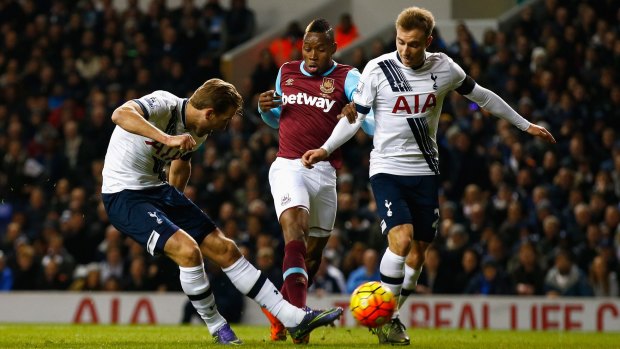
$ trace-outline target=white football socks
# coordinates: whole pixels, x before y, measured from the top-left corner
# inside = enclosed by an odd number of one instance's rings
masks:
[[[405,273],[404,269],[405,261],[405,256],[400,256],[392,252],[388,246],[381,260],[380,267],[381,282],[383,286],[388,288],[391,290],[395,297],[399,297],[400,294]],[[394,312],[393,318],[399,317],[398,308]]]
[[[260,306],[265,308],[283,323],[285,327],[293,327],[298,325],[303,319],[305,315],[305,311],[292,305],[287,302],[269,279],[252,265],[242,256],[240,259],[227,268],[222,269],[239,291],[256,301]]]
[[[421,273],[423,268],[421,267],[417,270],[405,264],[405,270],[404,279],[402,287],[400,296],[398,299],[398,309],[400,309],[407,299],[408,296],[415,291],[415,287],[417,286],[417,282]]]
[[[210,287],[208,279],[205,272],[203,264],[193,267],[179,267],[180,271],[180,281],[183,291],[188,297],[200,316],[205,322],[209,330],[212,335],[224,325],[226,321],[219,313],[215,304],[215,300]]]

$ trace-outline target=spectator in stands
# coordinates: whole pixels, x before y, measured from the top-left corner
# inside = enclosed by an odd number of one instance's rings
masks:
[[[462,224],[453,224],[449,229],[448,236],[445,243],[445,248],[443,251],[441,258],[441,264],[442,268],[456,272],[461,271],[461,265],[464,253],[468,246],[468,242],[470,237],[465,228]]]
[[[228,37],[225,12],[217,1],[208,1],[203,8],[203,14],[200,19],[200,27],[206,34],[207,45],[204,54],[217,62],[219,57],[224,53],[227,47]]]
[[[340,16],[340,20],[335,29],[335,40],[339,48],[344,48],[352,43],[359,35],[357,27],[354,23],[350,14],[348,13],[344,13]]]
[[[277,63],[274,57],[273,51],[271,49],[264,49],[259,53],[260,59],[251,76],[252,86],[252,95],[266,90],[273,89],[274,87],[272,80],[277,74],[279,67],[283,62]],[[290,58],[290,53],[285,56]]]
[[[456,275],[453,281],[452,289],[453,293],[458,294],[463,294],[471,281],[478,273],[480,269],[479,266],[479,261],[480,257],[477,251],[473,248],[469,248],[464,251],[462,258],[461,266],[462,270]]]
[[[443,263],[442,257],[439,250],[433,246],[428,249],[426,253],[426,261],[425,266],[419,278],[417,286],[415,288],[415,292],[421,294],[443,294],[450,293],[454,285],[451,285],[450,280],[448,277],[448,273],[454,272],[454,269],[446,268]]]
[[[58,271],[60,278],[70,282],[75,268],[75,261],[72,255],[64,248],[62,235],[55,233],[54,234],[44,238],[48,241],[47,252],[43,257],[41,261],[43,267],[46,268],[47,263],[51,261],[55,262],[55,267]]]
[[[481,270],[477,275],[473,277],[466,289],[465,293],[469,294],[486,295],[500,295],[511,294],[512,292],[510,281],[500,265],[492,256],[488,256],[483,259]]]
[[[380,277],[378,265],[378,259],[377,252],[373,249],[369,249],[364,250],[363,257],[363,265],[352,271],[350,275],[348,276],[346,289],[347,293],[351,293],[361,284],[368,281],[379,281]]]
[[[585,271],[589,270],[592,263],[595,258],[599,253],[599,248],[603,242],[603,236],[600,225],[593,223],[589,223],[584,237],[581,242],[574,244],[575,245],[572,250],[575,256],[575,261],[581,270]]]
[[[257,269],[261,270],[272,282],[276,288],[280,289],[282,286],[282,273],[280,267],[274,263],[274,251],[272,247],[266,246],[258,248],[256,255],[256,263]]]
[[[571,296],[575,297],[592,296],[593,292],[592,286],[588,284],[587,278],[579,268],[574,263],[570,252],[564,249],[560,249],[555,257],[555,264],[547,273],[545,277],[544,288],[545,293],[549,296]]]
[[[6,262],[6,258],[4,252],[0,249],[0,292],[10,291],[13,287],[13,274],[11,268],[7,266]]]
[[[360,71],[362,71],[368,61],[368,59],[364,50],[362,47],[356,47],[353,51],[351,60],[350,64],[354,67],[358,69]]]
[[[99,266],[97,263],[89,263],[86,267],[84,279],[79,281],[73,286],[76,290],[85,291],[100,291],[104,288],[101,282],[101,274]]]
[[[304,32],[298,21],[293,21],[288,24],[286,31],[279,37],[271,42],[269,46],[269,50],[278,69],[283,64],[288,61],[294,60],[300,56],[303,43]],[[268,62],[262,62],[266,58],[261,52],[261,60],[259,61],[259,65],[263,65]],[[265,81],[271,81],[277,73],[277,70],[276,73],[269,76],[265,77]],[[257,91],[263,91],[267,89],[257,89]]]
[[[228,37],[227,38],[227,48],[230,49],[234,48],[250,39],[254,34],[256,24],[255,21],[255,14],[251,9],[247,7],[246,0],[231,0],[231,8],[226,14],[225,19]]]
[[[124,279],[122,290],[129,291],[155,291],[155,286],[153,282],[152,277],[149,273],[148,266],[146,260],[143,256],[132,258],[130,265],[129,270],[127,274]]]
[[[519,247],[516,264],[511,266],[509,271],[514,289],[511,293],[524,296],[543,295],[544,274],[544,270],[540,263],[535,246],[532,242],[524,242]]]
[[[324,253],[323,258],[312,284],[309,288],[308,292],[320,297],[325,294],[344,294],[346,291],[346,283],[342,271],[332,264],[333,254]]]
[[[106,251],[106,256],[105,260],[101,262],[99,267],[100,271],[101,283],[105,284],[108,279],[113,278],[120,280],[124,277],[124,264],[123,259],[120,248],[114,246],[110,246]]]
[[[65,290],[69,285],[71,281],[68,275],[60,273],[59,266],[56,260],[52,259],[46,259],[42,264],[42,275],[39,275],[37,279],[37,289],[42,290]]]
[[[12,262],[10,266],[13,271],[13,290],[34,290],[37,288],[38,278],[41,272],[41,268],[38,256],[36,256],[34,248],[30,245],[22,243],[16,248],[15,258]]]
[[[616,297],[620,296],[620,281],[616,272],[612,270],[610,270],[607,262],[603,256],[596,256],[593,260],[588,273],[589,281],[593,289],[594,295],[598,297]]]

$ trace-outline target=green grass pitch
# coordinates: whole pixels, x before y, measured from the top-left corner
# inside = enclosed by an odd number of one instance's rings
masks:
[[[195,325],[191,326],[93,325],[40,325],[0,324],[0,348],[112,348],[183,349],[213,347],[221,347],[211,342],[211,337],[205,327]],[[524,348],[528,349],[541,348],[620,348],[620,333],[539,332],[484,331],[450,330],[408,329],[412,342],[410,348]],[[377,339],[364,328],[338,328],[322,327],[312,333],[310,344],[305,347],[320,348],[336,348],[377,349]],[[285,342],[273,343],[269,341],[269,331],[268,327],[234,325],[233,327],[240,338],[245,341],[244,348],[255,348],[289,347],[294,346],[289,339]]]

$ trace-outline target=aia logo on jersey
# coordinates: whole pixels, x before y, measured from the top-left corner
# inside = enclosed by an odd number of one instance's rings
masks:
[[[163,144],[153,140],[145,141],[145,143],[153,148],[154,152],[154,156],[159,159],[166,161],[171,161],[179,158],[187,152],[191,151],[192,149],[187,150],[189,151],[180,151],[179,149],[175,148],[168,147]]]
[[[425,113],[430,109],[436,107],[436,97],[432,92],[431,94],[425,95],[402,96],[398,96],[392,110],[392,113],[397,113],[403,111],[408,114],[412,114]]]
[[[321,85],[320,88],[321,91],[326,94],[330,94],[334,92],[335,86],[335,80],[332,78],[330,78],[324,77]]]
[[[290,78],[286,80],[285,83],[286,86],[292,86],[294,82],[294,79]]]

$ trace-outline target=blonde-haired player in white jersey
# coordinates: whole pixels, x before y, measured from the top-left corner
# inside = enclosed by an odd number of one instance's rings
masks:
[[[309,167],[326,157],[355,134],[366,114],[372,109],[375,115],[374,148],[371,153],[370,164],[370,181],[375,197],[383,234],[387,234],[388,246],[381,260],[380,269],[382,284],[390,288],[395,295],[400,295],[399,307],[415,287],[424,262],[424,253],[435,237],[439,218],[438,201],[438,182],[439,166],[436,136],[438,121],[444,99],[450,91],[455,90],[491,113],[510,122],[521,130],[554,143],[554,138],[546,129],[524,119],[496,94],[476,84],[472,78],[466,75],[462,68],[443,53],[429,53],[425,51],[433,39],[431,35],[434,25],[433,13],[421,8],[411,7],[403,10],[396,20],[396,51],[385,54],[370,61],[364,69],[354,96],[354,105],[347,106],[342,112],[347,116],[338,123],[330,137],[321,148],[307,151],[302,158],[304,165]],[[380,343],[407,345],[411,342],[396,312],[392,321],[376,330]]]
[[[181,287],[206,324],[216,344],[242,344],[226,321],[218,312],[204,267],[203,258],[209,258],[223,270],[238,290],[266,308],[284,324],[292,337],[298,339],[307,336],[314,328],[331,323],[341,315],[342,308],[319,311],[308,308],[302,309],[288,303],[266,276],[243,257],[235,242],[225,237],[209,216],[182,193],[191,174],[191,153],[198,149],[212,131],[225,129],[229,121],[242,107],[242,98],[233,85],[219,79],[210,79],[197,89],[189,99],[180,98],[166,91],[158,91],[125,103],[113,112],[112,119],[116,125],[107,150],[103,172],[102,199],[110,221],[119,231],[137,241],[152,255],[164,254],[179,265]],[[164,166],[170,162],[169,176],[164,173]]]

